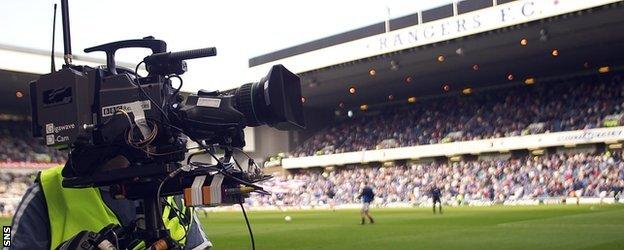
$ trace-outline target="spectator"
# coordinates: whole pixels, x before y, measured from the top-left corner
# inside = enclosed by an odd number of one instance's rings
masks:
[[[326,172],[308,171],[286,176],[278,176],[262,184],[274,194],[267,196],[253,196],[247,203],[256,206],[278,205],[278,196],[281,205],[298,207],[326,205],[331,200],[324,192],[331,187],[334,192],[333,202],[337,204],[354,204],[358,202],[357,195],[361,184],[368,180],[376,192],[378,202],[382,204],[397,202],[406,202],[416,204],[424,203],[431,199],[428,191],[433,183],[438,183],[438,187],[443,190],[442,202],[454,202],[458,196],[464,201],[486,201],[501,202],[514,200],[581,195],[585,197],[614,197],[617,190],[610,187],[624,183],[624,163],[621,152],[611,154],[588,154],[584,153],[570,154],[563,153],[541,156],[527,156],[520,159],[494,160],[481,160],[444,163],[415,164],[410,166],[400,165],[393,167],[360,167],[354,166]],[[575,192],[580,188],[583,192]]]
[[[0,216],[10,216],[14,214],[19,202],[29,186],[32,185],[34,178],[34,173],[20,173],[0,172]]]
[[[291,155],[295,157],[375,149],[376,147],[394,145],[399,147],[512,136],[594,128],[603,126],[605,117],[624,113],[624,86],[619,75],[607,80],[596,77],[588,77],[533,86],[519,86],[476,93],[469,96],[451,96],[423,101],[413,105],[388,108],[378,115],[370,116],[363,115],[357,118],[339,122],[332,126],[319,132],[300,145]],[[381,143],[389,139],[395,143]]]

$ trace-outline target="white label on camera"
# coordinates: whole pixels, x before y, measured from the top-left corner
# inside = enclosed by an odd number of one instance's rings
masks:
[[[68,142],[69,140],[69,136],[63,136],[59,135],[55,137],[55,142],[57,143],[61,143]]]
[[[220,106],[221,99],[215,98],[198,98],[197,103],[196,105],[198,106],[215,108],[219,108]]]
[[[140,101],[136,101],[131,103],[126,104],[126,105],[133,114],[134,116],[134,121],[138,126],[143,136],[143,138],[147,138],[150,134],[151,132],[146,120],[146,117],[143,108],[142,104]]]
[[[200,206],[204,204],[203,197],[203,192],[202,188],[204,184],[206,178],[205,174],[204,176],[197,176],[195,177],[191,187],[191,206]],[[210,201],[205,201],[206,204],[210,203],[208,202]]]
[[[52,132],[50,133],[59,133],[64,131],[69,130],[75,129],[75,124],[72,123],[63,125],[52,126]],[[46,133],[48,128],[46,124]]]
[[[223,202],[221,194],[222,186],[222,184],[224,177],[222,174],[218,174],[214,175],[210,185],[211,196],[210,197],[211,199],[210,204],[211,206],[215,206],[219,205]]]
[[[102,107],[102,117],[104,117],[111,116],[116,114],[118,110],[123,110],[129,113],[133,111],[130,109],[130,105],[132,102],[129,103],[126,103]],[[150,110],[151,108],[151,104],[149,100],[142,100],[144,101],[140,101],[141,107],[145,110]]]
[[[51,135],[47,135],[46,138],[46,145],[51,145],[55,143],[55,139],[53,134],[49,134]]]
[[[54,132],[54,125],[53,123],[49,123],[45,125],[46,133],[47,134],[55,133]]]

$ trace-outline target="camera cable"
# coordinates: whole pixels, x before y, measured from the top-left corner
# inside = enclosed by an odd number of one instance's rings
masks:
[[[183,130],[172,125],[171,126],[171,121],[161,106],[156,103],[153,99],[141,86],[137,79],[136,83],[133,81],[141,93],[155,106],[163,116],[167,122],[166,126],[167,125],[183,133]],[[166,181],[172,178],[180,172],[182,169],[181,167],[173,172],[163,179],[159,185],[156,196],[159,200],[161,191],[163,186]],[[197,143],[201,147],[211,156],[215,159],[219,166],[223,167],[224,165],[213,153],[209,151],[208,147],[200,141],[196,139],[189,136],[189,138]],[[243,204],[239,203],[243,212],[248,229],[250,234],[252,246],[252,250],[255,250],[255,242],[253,237],[253,233],[248,219]],[[218,171],[225,175],[242,183],[253,187],[265,192],[262,188],[256,185],[240,179],[228,174],[224,171],[222,169],[218,169]],[[136,65],[135,72],[138,77],[140,77],[138,74],[138,69],[140,65],[146,63],[142,61]],[[162,214],[162,207],[158,206],[159,214]],[[177,77],[181,80],[179,76]],[[178,87],[181,88],[181,85]],[[175,113],[172,114],[176,115]]]
[[[251,226],[244,207],[242,202],[239,204],[242,210],[245,220],[250,236],[251,240],[251,246],[252,250],[255,250],[255,242]]]

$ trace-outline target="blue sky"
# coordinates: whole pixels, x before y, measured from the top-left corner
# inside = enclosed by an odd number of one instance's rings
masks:
[[[263,77],[250,75],[247,69],[248,58],[382,21],[386,18],[388,6],[392,18],[398,17],[451,2],[453,0],[341,0],[290,1],[282,0],[248,1],[237,0],[217,1],[111,0],[107,1],[87,0],[69,0],[73,50],[74,54],[83,54],[83,48],[114,41],[139,38],[150,35],[167,42],[169,50],[173,51],[215,46],[218,50],[218,57],[188,61],[189,71],[184,75],[186,92],[201,89],[227,89]],[[62,51],[62,41],[60,21],[60,0],[0,0],[0,43],[42,49],[50,49],[53,3],[59,3],[57,26],[57,51]],[[118,53],[118,60],[129,62],[138,62],[148,53],[140,48]],[[92,55],[104,58],[101,54]]]

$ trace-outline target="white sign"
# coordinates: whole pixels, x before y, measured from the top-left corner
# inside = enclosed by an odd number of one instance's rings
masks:
[[[55,139],[53,134],[48,134],[50,135],[46,135],[46,145],[53,145],[55,143]]]
[[[112,116],[113,115],[119,110],[123,110],[129,113],[133,112],[132,111],[131,106],[132,102],[128,103],[125,103],[113,105],[102,107],[102,117]],[[140,101],[142,109],[145,110],[150,110],[151,108],[151,104],[149,100],[143,100],[145,101]]]
[[[267,63],[253,67],[262,73],[274,64],[282,64],[295,73],[299,73],[382,54],[452,39],[528,22],[554,16],[617,2],[622,0],[525,0],[523,1],[515,1],[447,18],[408,27],[385,33],[332,46]]]
[[[215,98],[198,98],[197,103],[196,105],[199,106],[205,107],[218,108],[220,107],[221,99]]]
[[[282,168],[305,168],[319,166],[325,166],[351,164],[370,162],[381,162],[406,159],[425,158],[441,156],[447,156],[467,154],[477,154],[487,152],[496,152],[523,149],[543,148],[567,145],[597,143],[624,140],[624,126],[618,127],[602,128],[531,135],[479,140],[414,146],[398,148],[353,152],[336,154],[283,159],[282,164]]]
[[[47,124],[46,125],[46,134],[49,134],[54,133],[54,125],[53,123],[49,123]]]
[[[243,131],[244,131],[244,135],[245,145],[242,149],[246,152],[255,152],[255,131],[256,127],[245,127]]]

